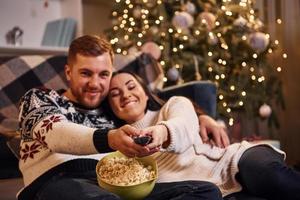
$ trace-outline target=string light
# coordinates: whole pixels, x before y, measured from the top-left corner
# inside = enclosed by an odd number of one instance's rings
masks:
[[[282,68],[281,67],[277,67],[276,71],[277,70],[279,72],[283,71],[282,70]]]
[[[281,19],[277,19],[276,21],[279,25],[280,23],[281,25],[282,21]]]
[[[285,60],[287,58],[287,54],[285,53],[282,55]]]
[[[232,118],[230,118],[228,124],[231,126],[233,126],[234,122],[234,119]]]

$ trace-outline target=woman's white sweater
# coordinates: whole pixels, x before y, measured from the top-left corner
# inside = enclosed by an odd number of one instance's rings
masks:
[[[233,144],[225,148],[212,147],[208,144],[203,144],[199,135],[199,129],[198,118],[194,110],[192,103],[187,99],[183,97],[173,97],[158,111],[147,111],[143,119],[136,122],[132,125],[140,129],[158,124],[163,124],[167,126],[170,134],[171,143],[168,148],[156,153],[153,155],[157,161],[158,165],[158,182],[167,182],[189,180],[200,180],[212,182],[219,186],[223,196],[240,191],[242,188],[235,178],[238,171],[238,163],[241,156],[248,148],[256,146],[245,141]],[[283,154],[284,154],[281,150],[275,150]]]

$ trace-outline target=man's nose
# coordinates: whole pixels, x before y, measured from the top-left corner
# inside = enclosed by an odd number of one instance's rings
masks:
[[[99,87],[101,84],[102,83],[100,78],[96,76],[92,76],[89,81],[89,86],[92,87]]]

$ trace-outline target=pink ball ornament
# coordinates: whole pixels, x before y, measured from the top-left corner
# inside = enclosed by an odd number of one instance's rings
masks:
[[[212,30],[215,26],[216,16],[213,14],[209,12],[205,11],[201,13],[200,13],[198,17],[198,20],[200,20],[202,24],[203,22],[206,23],[207,28],[208,30]]]
[[[256,33],[251,33],[249,36],[249,44],[257,53],[261,53],[262,52],[266,49],[269,44],[269,38],[267,37],[265,33],[259,32],[254,32]]]
[[[161,54],[161,50],[157,44],[153,42],[146,42],[146,43],[142,45],[141,50],[143,53],[147,53],[151,55],[151,56],[157,60],[160,58]]]
[[[270,116],[272,112],[272,110],[270,106],[266,104],[264,104],[259,108],[259,112],[260,116],[266,118]]]
[[[177,12],[174,16],[172,20],[172,23],[175,28],[180,29],[187,29],[193,25],[194,23],[194,19],[189,13],[185,12]]]

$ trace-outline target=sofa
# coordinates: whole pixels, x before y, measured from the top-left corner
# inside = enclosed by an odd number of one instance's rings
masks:
[[[64,75],[64,69],[67,59],[66,55],[25,55],[21,56],[0,57],[0,72],[1,76],[0,83],[0,163],[0,194],[3,199],[16,199],[16,193],[22,186],[22,179],[20,171],[18,169],[18,149],[19,145],[18,122],[18,102],[20,98],[28,90],[34,87],[46,87],[54,89],[67,88],[67,82]],[[174,95],[182,95],[191,99],[208,114],[214,118],[216,114],[216,86],[212,83],[208,81],[196,81],[163,89],[157,91],[158,95],[164,99]],[[153,60],[146,55],[140,55],[125,66],[122,69],[132,71],[141,75],[144,80],[151,82],[148,76],[152,66]]]

